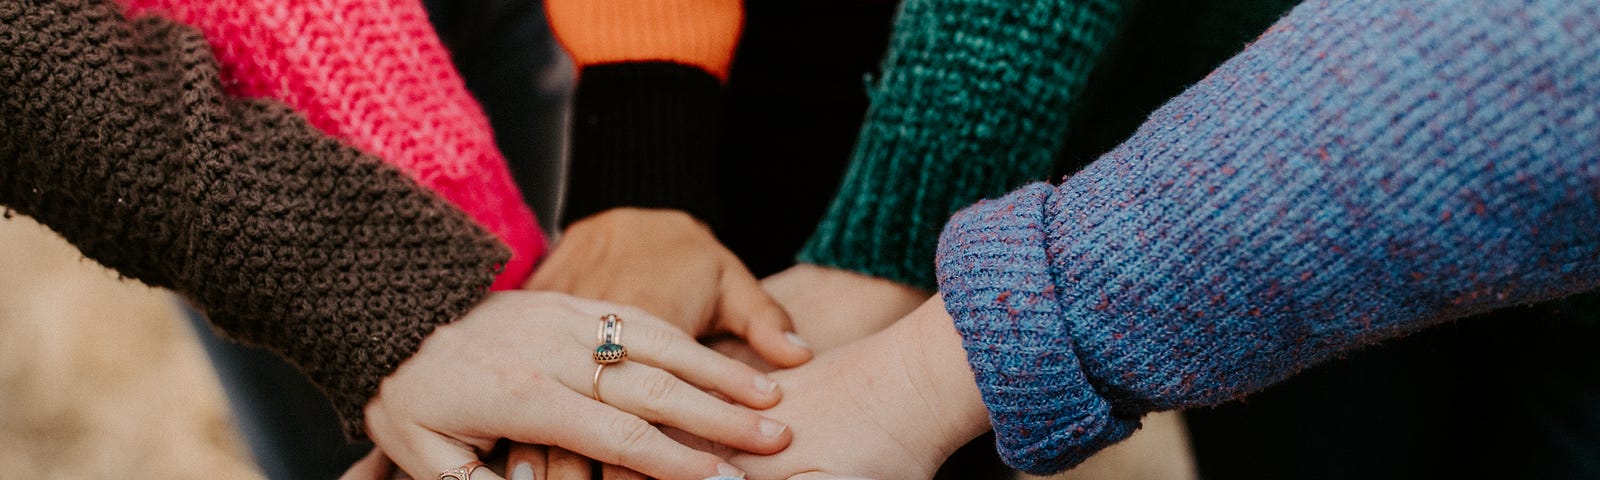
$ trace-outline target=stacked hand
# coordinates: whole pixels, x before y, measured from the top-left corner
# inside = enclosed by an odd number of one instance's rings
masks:
[[[715,353],[675,327],[639,309],[552,293],[505,292],[492,294],[460,320],[436,329],[417,352],[388,377],[365,410],[368,433],[383,452],[416,478],[433,478],[440,472],[477,459],[501,437],[529,444],[551,445],[663,479],[697,479],[738,472],[716,455],[689,448],[665,436],[654,424],[669,425],[721,444],[753,452],[773,453],[788,445],[791,435],[785,426],[748,409],[728,404],[707,391],[747,406],[764,409],[778,402],[781,394],[770,379],[748,366]],[[627,360],[607,366],[597,386],[606,403],[593,399],[598,320],[608,313],[624,318],[626,335],[617,341],[628,349]],[[376,456],[353,468],[346,478],[361,478],[376,471],[383,462]],[[479,470],[473,478],[495,478],[486,470]]]
[[[812,358],[809,348],[792,332],[789,317],[762,289],[761,285],[736,256],[719,243],[708,227],[683,212],[668,210],[617,208],[588,217],[569,226],[560,242],[525,287],[532,290],[556,291],[640,307],[675,325],[685,338],[721,334],[732,335],[746,342],[766,365],[795,366]],[[507,468],[513,471],[523,467],[538,479],[589,479],[590,461],[563,448],[521,444],[512,447]],[[603,476],[608,479],[641,479],[645,476],[604,459],[591,457],[602,462]],[[753,408],[771,407],[778,397],[774,395],[771,402],[744,403]]]
[[[866,474],[887,478],[928,477],[944,457],[970,435],[948,428],[929,430],[931,417],[950,417],[902,382],[916,373],[907,342],[888,339],[850,343],[885,328],[923,302],[928,293],[889,281],[821,266],[800,265],[760,282],[704,226],[681,212],[618,208],[574,223],[527,287],[607,301],[614,304],[549,293],[516,292],[493,295],[462,320],[440,329],[386,383],[367,409],[369,432],[381,449],[347,473],[347,478],[374,478],[390,458],[421,479],[476,459],[501,437],[515,441],[503,470],[514,479],[589,479],[591,458],[601,463],[604,479],[702,478],[716,474],[743,474],[721,459],[738,454],[734,463],[763,469],[758,478],[807,478],[830,473]],[[609,312],[626,318],[629,361],[605,369],[600,387],[605,403],[594,401],[592,390],[597,321]],[[838,352],[768,379],[732,356],[765,370],[800,365],[812,357],[811,347]],[[795,384],[803,393],[764,413],[725,403],[713,394],[753,409],[773,408],[781,397],[777,382]],[[791,439],[791,430],[776,417],[805,423],[811,435],[778,456]],[[695,336],[732,335],[713,344],[722,355],[695,343]],[[958,368],[966,368],[957,337],[952,343]],[[929,441],[932,433],[962,440]],[[911,448],[879,451],[875,448],[908,444]],[[481,468],[472,478],[493,478]],[[922,309],[942,318],[942,309]],[[977,397],[969,379],[961,383]]]
[[[934,299],[882,332],[824,354],[800,367],[771,374],[788,388],[785,401],[763,413],[790,425],[796,433],[789,447],[774,455],[757,455],[727,451],[731,461],[756,479],[814,480],[839,476],[887,479],[930,479],[941,463],[960,446],[988,430],[989,422],[958,335],[940,300]]]

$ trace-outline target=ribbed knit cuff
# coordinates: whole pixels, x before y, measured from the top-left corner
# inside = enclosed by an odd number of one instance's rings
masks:
[[[799,255],[801,262],[838,267],[929,289],[935,282],[931,262],[941,227],[950,214],[976,200],[1004,193],[1024,183],[1048,179],[1074,104],[1090,72],[1116,34],[1128,0],[1090,0],[1067,2],[1056,0],[906,0],[899,14],[880,80],[869,87],[871,105],[842,185],[817,229]]]
[[[716,77],[696,67],[663,62],[594,65],[583,68],[576,94],[568,189],[561,222],[563,226],[613,207],[663,208],[681,210],[715,227],[719,214],[716,196],[714,164],[721,120],[724,91]]]
[[[1044,208],[1054,188],[1037,182],[998,200],[981,202],[957,214],[945,229],[940,242],[937,260],[941,293],[961,335],[993,425],[1002,458],[1012,466],[1031,473],[1048,474],[1071,468],[1096,452],[1129,436],[1140,425],[1134,412],[1113,412],[1111,403],[1094,388],[1081,367],[1072,336],[1057,298],[1060,294],[1051,275]]]

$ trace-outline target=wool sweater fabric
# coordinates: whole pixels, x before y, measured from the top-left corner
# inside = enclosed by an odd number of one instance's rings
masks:
[[[1114,37],[1128,2],[1124,0],[905,0],[898,15],[880,78],[870,86],[871,106],[840,189],[814,235],[798,255],[799,261],[848,269],[924,288],[934,287],[934,270],[930,267],[940,230],[951,213],[981,198],[1005,192],[1027,182],[1048,179],[1071,112],[1091,72]]]
[[[494,284],[496,289],[519,288],[545,250],[545,242],[532,211],[526,206],[493,139],[486,116],[467,91],[418,0],[324,0],[285,2],[272,0],[217,2],[206,0],[121,0],[130,18],[157,14],[201,30],[222,67],[220,73],[226,95],[279,100],[303,115],[314,126],[394,165],[466,212],[510,247],[514,255]]]
[[[362,437],[361,410],[384,377],[410,356],[434,327],[459,317],[484,295],[511,253],[471,218],[391,165],[326,135],[293,110],[273,100],[231,97],[211,45],[199,31],[160,16],[125,21],[119,6],[105,0],[20,1],[0,0],[0,204],[32,217],[61,234],[87,256],[129,277],[182,294],[205,312],[217,328],[235,339],[276,351],[302,370],[335,404],[351,437]]]
[[[1446,321],[1509,305],[1549,299],[1600,287],[1600,83],[1600,2],[1590,0],[1388,2],[1375,0],[1312,0],[1298,7],[1239,55],[1152,115],[1132,138],[1059,186],[1036,184],[961,211],[943,231],[938,261],[941,290],[959,329],[1007,462],[1031,472],[1061,471],[1132,432],[1145,412],[1213,404],[1243,396],[1342,352]]]
[[[615,207],[678,209],[714,226],[720,224],[720,204],[715,193],[715,167],[726,81],[743,24],[743,9],[740,0],[635,0],[604,2],[580,0],[552,0],[544,3],[552,32],[573,59],[579,74],[574,97],[567,191],[559,221],[563,226]]]
[[[940,227],[952,212],[974,201],[1048,176],[1072,107],[1089,74],[1115,34],[1126,0],[907,0],[898,15],[881,78],[870,85],[871,107],[841,186],[813,236],[798,254],[798,261],[846,269],[925,288],[934,287],[932,260]],[[694,4],[718,13],[739,8],[739,0],[678,1],[627,10],[587,6],[590,2],[561,0],[548,3],[553,29],[580,65],[571,188],[563,223],[616,206],[646,206],[684,209],[715,224],[719,200],[705,178],[711,176],[716,131],[708,129],[721,105],[712,80],[727,78],[726,63],[733,56],[739,22],[690,21],[682,14],[662,11]],[[722,56],[709,57],[706,44],[725,47]],[[673,39],[649,44],[636,41],[641,35]],[[665,96],[679,102],[653,100]]]

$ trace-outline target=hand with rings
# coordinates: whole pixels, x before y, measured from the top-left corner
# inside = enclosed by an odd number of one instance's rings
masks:
[[[459,321],[440,327],[423,342],[418,352],[387,377],[365,409],[367,431],[382,453],[416,478],[500,478],[474,463],[501,438],[528,444],[549,445],[665,480],[702,479],[719,475],[742,476],[741,472],[716,455],[692,449],[666,436],[654,424],[667,425],[726,446],[763,455],[783,450],[792,438],[785,426],[757,412],[716,398],[709,391],[757,410],[775,405],[782,396],[774,382],[754,369],[712,351],[678,329],[638,309],[560,294],[522,291],[492,293]],[[367,469],[382,457],[376,453],[351,471]],[[625,324],[628,334],[624,348],[622,333]]]

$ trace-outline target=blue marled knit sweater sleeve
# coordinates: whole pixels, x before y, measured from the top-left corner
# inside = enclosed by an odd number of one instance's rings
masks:
[[[939,250],[939,279],[949,313],[956,319],[1007,462],[1031,472],[1059,471],[1129,434],[1148,411],[1219,403],[1255,391],[1346,350],[1485,310],[1559,297],[1600,285],[1600,0],[1311,0],[1293,11],[1244,52],[1160,110],[1128,141],[1058,187],[1038,184],[964,210],[946,227]]]

